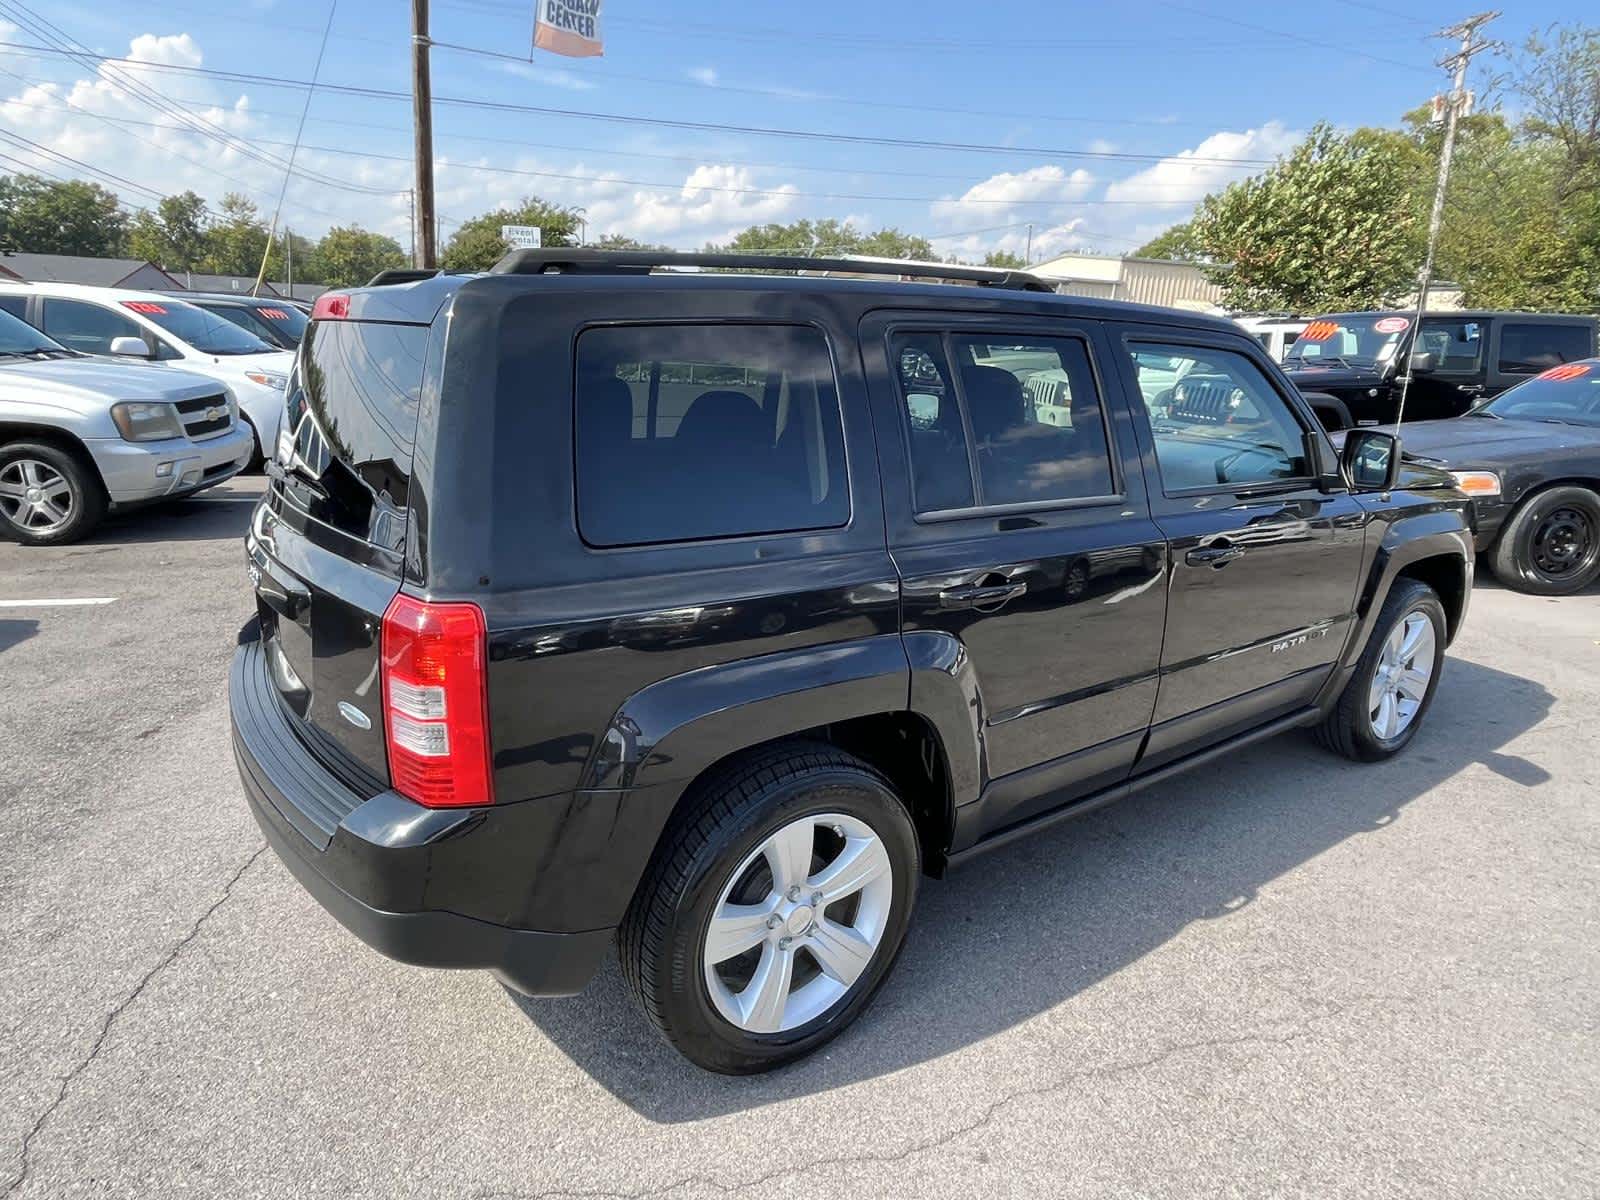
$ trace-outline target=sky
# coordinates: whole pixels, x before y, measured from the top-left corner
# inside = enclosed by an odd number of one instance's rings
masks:
[[[1435,31],[1470,12],[1436,0],[1326,0],[1316,5],[1249,6],[1217,0],[1019,0],[603,1],[604,57],[574,60],[531,49],[532,0],[432,0],[432,60],[437,203],[443,240],[463,220],[530,195],[584,209],[586,237],[618,234],[687,249],[726,239],[750,224],[836,217],[868,230],[888,225],[930,238],[942,258],[1006,250],[1037,260],[1073,249],[1122,254],[1189,214],[1200,196],[1262,169],[1321,119],[1340,127],[1390,123],[1446,86]],[[66,0],[0,0],[0,171],[29,169],[105,183],[134,208],[189,188],[215,206],[229,190],[250,196],[266,216],[275,210],[304,107],[305,123],[281,223],[313,239],[334,225],[362,224],[411,247],[410,5],[403,0],[336,0],[319,82],[378,93],[308,89],[331,8],[327,0],[176,0],[124,6]],[[1513,44],[1553,22],[1595,21],[1588,3],[1508,0],[1488,34]],[[1472,83],[1484,90],[1494,66],[1485,55]]]

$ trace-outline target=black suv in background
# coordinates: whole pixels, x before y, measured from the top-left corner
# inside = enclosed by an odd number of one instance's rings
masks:
[[[1397,418],[1404,366],[1409,360],[1412,375],[1403,410],[1405,420],[1432,420],[1462,415],[1479,403],[1551,368],[1595,355],[1597,319],[1588,316],[1475,311],[1424,314],[1417,337],[1415,312],[1392,311],[1337,314],[1314,318],[1287,352],[1282,366],[1329,429],[1388,424]]]
[[[1311,726],[1338,753],[1372,762],[1402,750],[1424,717],[1468,601],[1473,561],[1467,502],[1441,472],[1402,463],[1392,434],[1357,430],[1340,456],[1284,375],[1236,325],[1191,314],[1056,296],[1028,275],[969,268],[928,269],[959,287],[869,276],[918,274],[902,264],[560,250],[516,252],[486,276],[445,276],[321,297],[288,390],[288,430],[246,542],[259,613],[242,633],[230,680],[235,751],[250,806],[275,851],[324,906],[373,947],[412,964],[485,968],[529,994],[576,993],[615,940],[628,984],[651,1021],[692,1061],[725,1073],[763,1070],[813,1050],[856,1018],[890,970],[910,919],[920,879],[1280,731]]]

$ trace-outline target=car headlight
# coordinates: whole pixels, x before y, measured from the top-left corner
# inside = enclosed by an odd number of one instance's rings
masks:
[[[1489,471],[1452,471],[1451,473],[1458,489],[1474,497],[1494,497],[1501,495],[1501,481],[1497,474]]]
[[[249,380],[260,385],[268,387],[276,391],[284,391],[286,384],[286,376],[260,371],[247,371],[244,376]]]
[[[175,409],[169,403],[151,402],[122,402],[112,405],[111,416],[122,437],[129,442],[142,442],[182,437],[184,431]]]

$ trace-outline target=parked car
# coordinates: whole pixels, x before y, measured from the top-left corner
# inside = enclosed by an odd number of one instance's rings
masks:
[[[1479,402],[1549,368],[1596,354],[1596,318],[1584,316],[1473,311],[1424,315],[1419,339],[1414,332],[1414,312],[1376,312],[1337,314],[1313,318],[1287,353],[1283,368],[1330,429],[1391,423],[1396,419],[1402,383],[1400,366],[1409,362],[1412,374],[1402,419],[1410,422],[1460,416]]]
[[[1296,341],[1309,322],[1302,318],[1287,316],[1235,316],[1234,320],[1261,344],[1263,348],[1274,361],[1283,362],[1288,350]]]
[[[297,348],[309,319],[305,311],[291,303],[281,300],[216,293],[183,292],[178,297],[197,307],[233,322],[273,347],[291,351]]]
[[[327,294],[318,302],[289,391],[289,429],[245,543],[258,614],[242,632],[229,681],[235,749],[248,804],[275,851],[319,902],[372,946],[409,963],[489,969],[528,994],[570,994],[584,986],[615,939],[626,982],[651,1021],[692,1061],[719,1072],[761,1071],[814,1050],[855,1020],[890,970],[909,923],[920,880],[1283,730],[1311,726],[1338,753],[1369,762],[1401,752],[1420,727],[1468,604],[1472,567],[1470,504],[1444,472],[1402,462],[1390,433],[1356,430],[1339,459],[1308,407],[1253,341],[1229,321],[1056,294],[1023,273],[849,262],[850,278],[654,270],[681,267],[824,272],[847,264],[772,256],[549,250],[512,253],[492,272]],[[1199,408],[1154,417],[1136,381],[1143,357],[1188,377],[1228,381],[1238,398],[1226,423]],[[1069,379],[1069,425],[1041,423],[1021,380],[1047,359]],[[899,281],[933,272],[983,288]]]
[[[255,435],[257,462],[272,452],[282,417],[284,384],[294,356],[262,341],[230,321],[164,293],[42,282],[0,283],[0,308],[18,316],[69,348],[96,355],[125,357],[180,368],[210,377],[226,387]]]
[[[253,449],[249,430],[237,422],[233,401],[215,381],[196,374],[101,361],[66,348],[5,311],[0,311],[0,532],[26,544],[64,544],[86,536],[107,512],[191,494],[232,476],[247,462]]]
[[[1461,488],[1473,497],[1477,520],[1476,543],[1497,579],[1517,591],[1556,596],[1581,590],[1600,577],[1600,357],[1551,368],[1484,403],[1461,418],[1404,425],[1405,454],[1423,463],[1450,470]]]

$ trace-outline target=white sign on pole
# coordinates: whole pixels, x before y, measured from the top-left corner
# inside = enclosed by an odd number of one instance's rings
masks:
[[[604,55],[599,23],[601,0],[535,0],[534,48],[574,57],[591,57]]]
[[[533,249],[541,247],[541,227],[505,224],[501,226],[501,236],[511,249]]]

